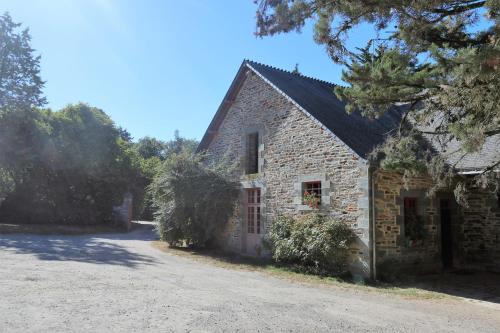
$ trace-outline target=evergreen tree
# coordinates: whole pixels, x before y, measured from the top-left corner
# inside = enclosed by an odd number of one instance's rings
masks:
[[[345,65],[342,79],[348,83],[347,87],[336,87],[335,92],[339,98],[347,102],[347,111],[359,111],[367,117],[378,117],[395,105],[403,106],[402,126],[389,136],[384,146],[379,148],[376,155],[383,158],[382,167],[404,171],[407,175],[424,169],[436,179],[436,187],[455,186],[457,197],[462,197],[465,179],[457,178],[457,170],[463,160],[480,153],[486,142],[500,144],[500,41],[498,35],[500,28],[500,0],[451,1],[447,0],[425,1],[376,0],[368,2],[361,0],[259,0],[257,15],[257,37],[302,30],[307,20],[314,20],[314,41],[324,46],[333,61]],[[388,29],[392,30],[388,38],[371,40],[365,48],[350,50],[346,42],[359,24],[371,24],[378,34]],[[500,161],[500,154],[497,147],[496,156],[488,161],[474,178],[478,183],[498,189]]]
[[[42,94],[42,90],[44,83],[40,77],[39,56],[35,56],[30,44],[31,38],[27,29],[20,31],[20,24],[13,22],[10,14],[6,13],[0,16],[0,151],[8,150],[9,141],[14,141],[19,149],[8,156],[0,156],[0,203],[4,200],[5,196],[13,190],[16,184],[21,182],[26,170],[33,165],[32,153],[34,145],[35,133],[33,125],[34,119],[32,108],[44,105],[46,101]]]
[[[9,14],[5,13],[0,18],[0,112],[5,111],[6,108],[13,109],[28,109],[34,106],[42,106],[47,102],[42,95],[42,90],[44,83],[40,77],[40,56],[35,56],[34,51],[30,45],[31,38],[28,29],[19,31],[20,24],[13,22]]]

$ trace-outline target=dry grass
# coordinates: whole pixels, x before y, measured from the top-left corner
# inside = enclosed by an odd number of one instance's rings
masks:
[[[290,267],[277,264],[269,260],[258,259],[220,251],[212,250],[193,250],[186,248],[181,248],[169,247],[167,243],[160,241],[155,241],[152,246],[164,252],[171,254],[187,258],[201,263],[208,264],[227,269],[251,271],[257,271],[275,277],[289,281],[325,287],[332,287],[352,290],[362,292],[374,292],[398,296],[410,299],[422,299],[431,300],[442,299],[453,296],[421,288],[402,285],[396,283],[392,284],[380,283],[368,285],[361,282],[355,282],[333,277],[327,277],[304,273],[297,271]]]

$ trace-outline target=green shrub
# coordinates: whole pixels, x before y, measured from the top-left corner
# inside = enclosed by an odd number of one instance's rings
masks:
[[[273,222],[270,232],[267,237],[266,242],[272,253],[273,259],[280,262],[294,265],[306,271],[318,274],[331,275],[338,275],[344,273],[347,269],[347,258],[349,245],[354,239],[354,234],[351,228],[345,223],[331,220],[320,214],[308,214],[297,218],[286,216],[280,216]]]
[[[217,237],[224,228],[229,219],[233,214],[239,192],[239,187],[238,183],[228,180],[230,174],[222,168],[205,164],[200,156],[185,151],[171,156],[165,161],[150,188],[154,204],[156,208],[155,219],[161,239],[168,242],[172,246],[179,246],[185,244],[194,247],[203,247],[213,245]]]
[[[0,114],[0,179],[7,175],[12,185],[0,204],[0,218],[3,222],[52,224],[114,224],[113,207],[122,203],[124,193],[133,189],[138,170],[133,161],[134,157],[121,138],[118,129],[114,123],[102,110],[84,104],[69,105],[57,112],[36,109],[24,112],[20,111]]]

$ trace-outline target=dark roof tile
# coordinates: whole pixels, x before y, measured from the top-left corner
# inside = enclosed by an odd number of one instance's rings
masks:
[[[283,70],[248,60],[244,62],[247,64],[299,105],[304,110],[316,119],[361,157],[366,158],[375,146],[383,142],[385,136],[399,125],[401,114],[396,108],[391,110],[378,119],[369,119],[356,112],[351,114],[346,112],[344,103],[337,98],[333,91],[335,85],[328,82]]]

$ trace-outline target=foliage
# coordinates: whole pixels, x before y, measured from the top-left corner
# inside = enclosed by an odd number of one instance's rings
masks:
[[[436,181],[436,187],[453,184],[456,193],[463,192],[465,180],[451,181],[457,177],[457,165],[464,159],[480,151],[488,138],[500,135],[500,42],[498,35],[500,28],[500,4],[499,0],[475,1],[423,1],[376,0],[369,2],[360,0],[320,1],[312,0],[260,0],[257,15],[257,36],[264,36],[300,30],[310,18],[315,21],[314,40],[325,47],[332,60],[346,66],[342,79],[350,85],[346,87],[336,87],[335,92],[340,99],[345,100],[349,111],[359,111],[368,117],[379,117],[395,105],[403,105],[401,126],[392,133],[381,150],[390,162],[385,163],[385,167],[394,167],[398,170],[422,171],[422,164]],[[365,47],[355,50],[347,48],[349,36],[356,33],[355,29],[363,24],[371,25],[379,36],[386,33],[388,38],[373,38]],[[483,167],[475,181],[484,186],[498,186],[498,169],[500,157],[497,153],[496,159]],[[427,146],[415,146],[416,135],[426,138],[440,154],[429,155]],[[415,151],[421,149],[411,161],[407,158]],[[392,31],[385,31],[389,26]]]
[[[425,238],[426,238],[427,234],[424,226],[425,222],[423,221],[422,217],[411,213],[407,215],[409,216],[405,216],[405,240],[406,246],[415,246],[422,245]]]
[[[151,186],[153,202],[156,208],[155,219],[158,224],[158,229],[161,239],[168,242],[172,246],[178,246],[184,244],[195,247],[201,247],[213,245],[217,236],[223,229],[234,211],[239,192],[239,184],[229,179],[229,172],[216,165],[207,165],[203,160],[202,156],[185,151],[168,157],[162,165],[159,173],[155,178]]]
[[[135,145],[135,149],[142,158],[146,160],[148,159],[155,158],[161,160],[165,159],[165,153],[166,143],[162,142],[163,141],[147,136],[138,140],[138,141]]]
[[[137,170],[133,163],[133,157],[127,150],[114,123],[103,111],[84,104],[68,105],[58,113],[47,110],[35,110],[27,112],[11,112],[0,117],[0,165],[9,175],[14,185],[13,191],[7,195],[1,206],[0,214],[3,220],[30,223],[90,224],[112,223],[113,206],[121,204],[124,193],[132,187]]]
[[[134,145],[134,150],[139,156],[139,163],[142,176],[140,182],[139,189],[136,191],[134,205],[134,214],[136,218],[147,220],[152,220],[154,211],[152,196],[151,191],[144,191],[153,181],[154,177],[156,176],[163,161],[173,154],[178,154],[183,152],[194,153],[198,145],[198,141],[180,137],[179,132],[175,131],[174,140],[165,142],[148,136],[140,139]],[[144,189],[141,192],[140,188]]]
[[[31,38],[27,30],[19,31],[20,24],[14,23],[7,13],[0,17],[0,215],[3,220],[15,220],[19,222],[44,223],[80,223],[91,224],[112,222],[112,207],[121,203],[124,192],[131,191],[134,197],[135,211],[143,211],[145,189],[151,182],[162,159],[167,155],[166,150],[179,151],[185,147],[196,145],[196,141],[176,137],[176,141],[168,145],[150,138],[153,143],[157,141],[161,146],[160,150],[146,157],[142,147],[150,143],[134,144],[128,131],[116,125],[103,111],[83,104],[71,105],[58,112],[36,109],[46,103],[42,90],[44,83],[40,78],[39,57],[34,56],[34,51],[30,46]]]
[[[308,191],[305,191],[303,195],[303,202],[311,208],[318,209],[319,206],[321,202],[321,198],[317,196],[318,195],[314,192],[309,193]]]
[[[340,274],[345,272],[347,268],[347,251],[355,236],[351,228],[343,222],[333,221],[322,215],[318,214],[307,214],[296,219],[291,217],[283,216],[278,217],[272,224],[271,229],[267,237],[266,242],[267,246],[271,249],[273,259],[280,262],[296,265],[308,271],[321,274]]]
[[[29,109],[34,106],[42,106],[47,102],[42,95],[42,90],[44,83],[40,77],[39,56],[34,56],[34,51],[30,45],[31,37],[27,29],[19,31],[20,24],[14,23],[8,13],[4,13],[0,18],[0,113],[6,111],[6,109]]]
[[[29,122],[26,118],[30,117],[29,111],[31,107],[44,105],[46,101],[41,92],[44,84],[40,77],[39,62],[40,58],[34,55],[34,51],[30,46],[30,36],[28,30],[19,31],[20,24],[14,23],[8,13],[4,13],[0,18],[0,121],[5,123],[5,118],[17,118],[18,123],[24,124],[28,136],[32,134]],[[15,164],[16,161],[11,160],[0,160],[0,203],[15,188],[14,169],[5,169],[5,163]],[[5,138],[5,133],[0,133],[0,147],[7,144],[2,138]],[[9,128],[3,128],[3,130],[14,131],[16,129]],[[32,148],[28,145],[23,148],[29,151]],[[14,111],[18,111],[16,115],[10,115]],[[23,151],[15,153],[18,155],[23,153]],[[12,123],[12,119],[6,121]],[[16,156],[9,156],[10,159]]]
[[[198,141],[193,139],[187,139],[180,136],[177,129],[174,133],[174,140],[169,141],[165,143],[165,156],[169,156],[172,154],[179,154],[183,152],[191,153],[195,152],[198,145]]]

